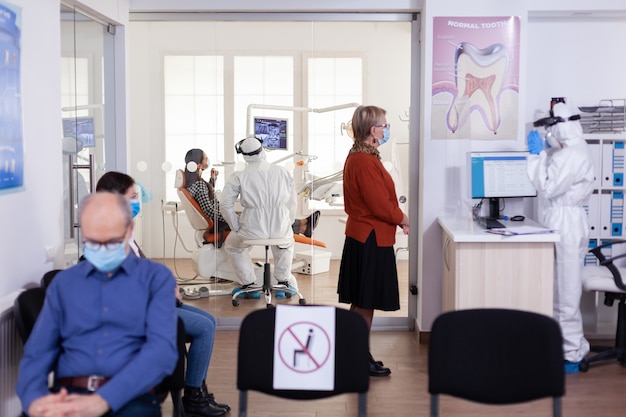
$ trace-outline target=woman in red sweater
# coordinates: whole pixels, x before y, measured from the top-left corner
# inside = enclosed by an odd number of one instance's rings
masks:
[[[374,309],[388,311],[400,309],[396,263],[394,249],[396,230],[399,225],[407,235],[409,231],[409,219],[399,206],[392,177],[383,166],[377,148],[389,139],[390,126],[387,122],[385,109],[374,106],[360,106],[355,110],[352,120],[352,127],[354,143],[345,162],[343,174],[343,184],[345,211],[348,215],[345,232],[346,236],[340,267],[338,285],[339,302],[351,303],[350,309],[362,315],[371,330]],[[382,362],[374,360],[370,353],[370,376],[386,376],[391,373],[390,369],[383,366]]]

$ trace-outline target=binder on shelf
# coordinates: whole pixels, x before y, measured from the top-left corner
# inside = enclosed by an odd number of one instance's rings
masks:
[[[613,145],[613,186],[618,187],[623,186],[624,182],[624,141],[616,141]]]
[[[610,192],[606,191],[600,194],[600,226],[598,232],[600,236],[610,236],[611,234],[612,227],[611,223],[612,195]]]
[[[600,221],[599,217],[600,209],[600,195],[598,191],[594,191],[594,193],[590,197],[588,203],[584,207],[588,217],[589,231],[589,237],[600,237]]]
[[[593,253],[587,252],[584,259],[584,264],[585,266],[590,265],[597,265],[598,261],[596,257]],[[594,249],[598,244],[598,240],[596,239],[590,239],[589,242],[588,246],[588,250]]]
[[[602,187],[613,187],[613,143],[602,143],[602,154],[601,183]]]
[[[622,191],[613,191],[611,194],[611,236],[620,237],[622,236],[623,223],[624,215],[624,195]]]
[[[601,188],[602,168],[602,149],[599,141],[593,141],[588,143],[588,148],[592,159],[594,170],[594,188]]]

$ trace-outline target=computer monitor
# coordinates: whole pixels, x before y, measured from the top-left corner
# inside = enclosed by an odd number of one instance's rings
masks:
[[[469,158],[471,198],[476,199],[489,199],[489,218],[499,218],[500,208],[500,198],[507,198],[535,197],[537,192],[527,175],[527,158],[528,152],[469,152]]]
[[[254,136],[263,141],[263,147],[267,149],[272,149],[287,150],[287,119],[263,117],[254,117]]]
[[[64,137],[72,137],[81,140],[84,147],[95,147],[95,140],[94,121],[93,117],[78,117],[76,118],[63,118],[63,133]]]

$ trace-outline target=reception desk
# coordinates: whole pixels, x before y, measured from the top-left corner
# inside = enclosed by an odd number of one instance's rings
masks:
[[[442,311],[486,307],[510,308],[538,312],[552,317],[554,261],[554,243],[560,239],[559,233],[532,234],[512,236],[504,236],[490,233],[468,218],[439,217],[438,221],[442,229],[443,237]],[[506,225],[513,226],[531,225],[538,226],[534,221],[526,220],[522,222],[501,221]]]

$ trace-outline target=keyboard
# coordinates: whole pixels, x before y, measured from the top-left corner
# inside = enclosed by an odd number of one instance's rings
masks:
[[[477,221],[480,226],[489,229],[502,228],[506,228],[506,226],[502,224],[502,223],[495,219],[487,217],[482,217],[482,216],[477,218]]]

